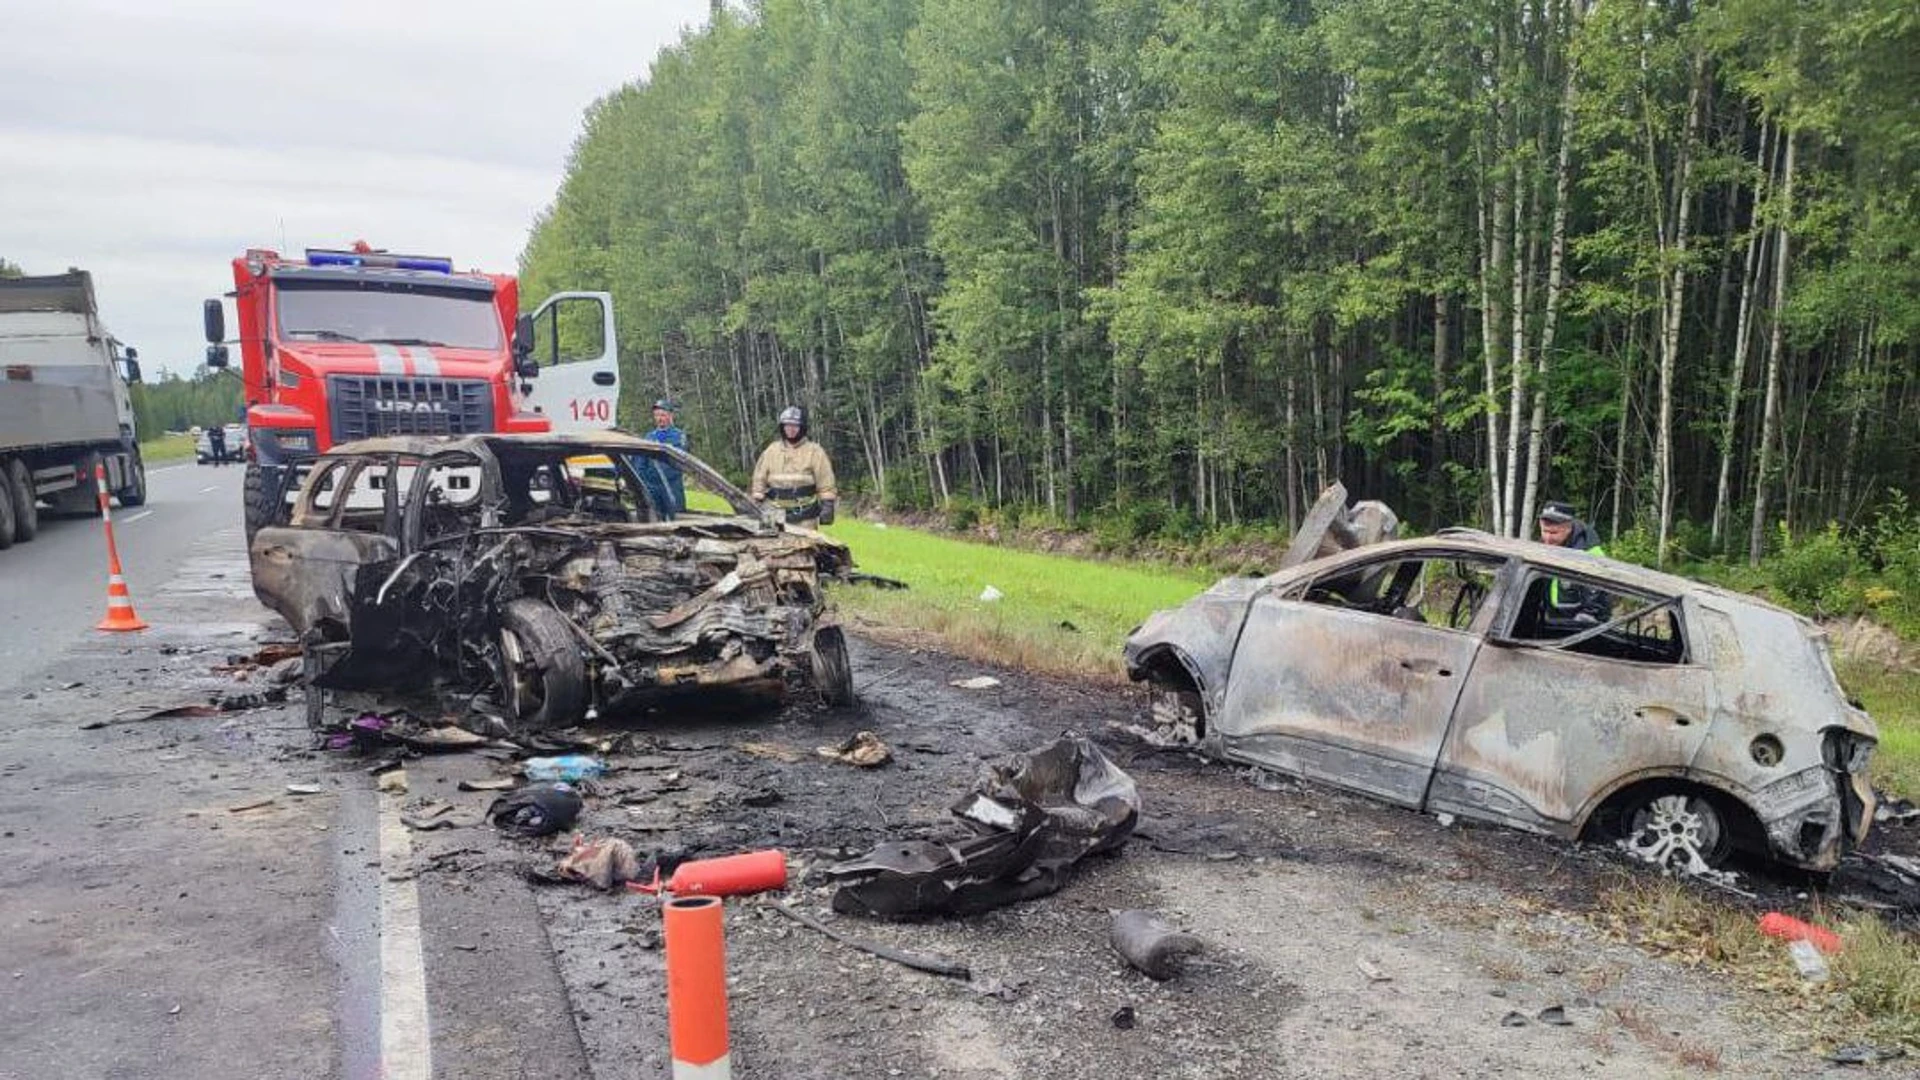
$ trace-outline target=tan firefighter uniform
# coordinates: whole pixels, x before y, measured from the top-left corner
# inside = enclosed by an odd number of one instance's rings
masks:
[[[777,438],[764,450],[757,463],[752,477],[750,495],[757,501],[767,500],[783,511],[790,522],[812,521],[821,514],[821,500],[838,500],[834,470],[824,449],[811,439],[803,437],[798,443],[789,444],[784,438]]]

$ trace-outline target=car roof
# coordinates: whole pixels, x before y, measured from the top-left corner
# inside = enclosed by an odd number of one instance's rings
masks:
[[[1628,588],[1665,595],[1711,597],[1717,606],[1733,605],[1779,613],[1806,622],[1800,615],[1749,595],[1726,590],[1672,574],[1570,548],[1500,536],[1473,529],[1451,528],[1426,536],[1368,545],[1332,556],[1303,563],[1276,576],[1294,577],[1299,571],[1320,567],[1335,559],[1359,562],[1370,556],[1388,556],[1402,552],[1428,551],[1437,547],[1455,551],[1479,553],[1499,559],[1520,558],[1532,564],[1614,583]]]

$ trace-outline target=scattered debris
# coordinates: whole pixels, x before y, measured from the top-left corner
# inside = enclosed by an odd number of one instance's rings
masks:
[[[1523,1013],[1516,1011],[1509,1011],[1500,1021],[1501,1025],[1507,1027],[1524,1027],[1528,1025],[1528,1019]]]
[[[114,724],[166,719],[191,718],[206,718],[221,715],[223,711],[218,705],[199,701],[153,706],[142,705],[121,710],[106,718],[98,718],[87,721],[78,726],[80,730],[98,730]]]
[[[500,778],[474,779],[462,779],[457,786],[458,790],[464,792],[479,792],[512,790],[518,783],[514,778],[504,777]]]
[[[400,817],[403,824],[415,830],[428,831],[445,828],[477,826],[484,818],[479,812],[457,813],[458,808],[453,803],[437,800],[428,802],[413,810],[403,812]]]
[[[869,942],[843,934],[813,917],[786,904],[776,902],[772,907],[787,917],[834,940],[866,953],[907,967],[937,975],[967,980],[971,980],[971,969],[964,963],[944,958],[895,949]]]
[[[275,805],[276,801],[274,797],[267,797],[227,807],[229,813],[240,813],[263,808]]]
[[[1835,1064],[1848,1065],[1870,1065],[1888,1062],[1904,1058],[1907,1053],[1904,1047],[1896,1045],[1883,1047],[1867,1044],[1856,1044],[1839,1048],[1826,1055],[1826,1060]]]
[[[1758,922],[1758,928],[1762,934],[1788,942],[1803,941],[1812,942],[1822,953],[1833,954],[1841,951],[1843,944],[1839,936],[1831,931],[1777,911],[1770,911],[1761,916]]]
[[[1456,818],[1452,813],[1440,812],[1436,814],[1436,819],[1440,826],[1444,828],[1450,828],[1455,824]]]
[[[1920,820],[1920,807],[1911,799],[1894,797],[1882,792],[1876,792],[1877,802],[1874,817],[1875,822],[1881,824],[1905,824]]]
[[[627,887],[632,891],[653,894],[670,893],[676,896],[739,896],[786,888],[788,878],[788,870],[785,852],[778,850],[762,850],[715,858],[680,862],[669,881],[662,883],[660,875],[674,860],[664,856],[656,858],[654,877],[650,883],[631,882]]]
[[[407,777],[404,768],[396,768],[379,773],[377,781],[377,788],[380,792],[394,794],[405,794],[408,790]]]
[[[1114,1028],[1121,1030],[1132,1030],[1136,1025],[1137,1016],[1135,1008],[1130,1005],[1123,1005],[1113,1013],[1110,1019]]]
[[[319,785],[309,784],[291,783],[286,786],[286,791],[290,794],[305,796],[322,794],[323,790]]]
[[[1797,939],[1789,942],[1788,951],[1798,973],[1806,980],[1813,983],[1824,983],[1830,976],[1830,969],[1820,949],[1813,942],[1803,939]]]
[[[1199,938],[1176,930],[1154,912],[1143,910],[1125,910],[1115,914],[1110,933],[1110,943],[1114,950],[1133,967],[1155,980],[1164,981],[1180,974],[1185,957],[1201,952],[1205,947]]]
[[[863,730],[833,747],[822,746],[816,749],[820,756],[864,768],[878,767],[892,760],[890,748],[872,732]]]
[[[604,891],[639,878],[641,871],[640,860],[628,841],[611,837],[599,837],[588,841],[576,833],[569,853],[559,861],[557,870],[560,875],[571,880],[582,881]]]
[[[497,798],[488,809],[487,817],[497,828],[526,837],[538,837],[562,831],[571,826],[583,808],[583,801],[575,789],[563,782],[532,784]]]
[[[1370,960],[1364,957],[1356,958],[1356,968],[1370,984],[1391,981],[1391,977]]]
[[[552,757],[537,757],[528,759],[523,766],[523,770],[528,779],[536,781],[560,781],[570,783],[599,778],[605,775],[608,770],[607,763],[602,759],[592,756],[575,754]]]
[[[973,835],[947,842],[922,840],[886,842],[864,856],[829,867],[826,875],[841,884],[833,897],[834,910],[846,913],[893,916],[944,914],[966,915],[1049,894],[1064,886],[1074,864],[1084,856],[1123,847],[1139,816],[1140,802],[1134,782],[1085,737],[1070,733],[1045,747],[990,769],[971,793],[951,809]]]
[[[795,748],[768,742],[751,741],[738,744],[736,749],[748,755],[786,763],[795,763],[803,760],[805,756],[803,752]]]
[[[304,660],[299,656],[294,656],[275,663],[267,670],[266,677],[268,682],[277,686],[283,686],[291,684],[300,678],[303,670]]]
[[[996,602],[1004,598],[1004,594],[994,586],[988,584],[982,592],[979,597],[980,602]]]
[[[1543,1009],[1537,1014],[1536,1018],[1539,1022],[1553,1026],[1572,1026],[1573,1022],[1566,1015],[1565,1006],[1556,1004]]]
[[[972,690],[982,690],[995,688],[1001,685],[1000,680],[991,676],[982,675],[964,679],[951,681],[950,685],[957,688]]]

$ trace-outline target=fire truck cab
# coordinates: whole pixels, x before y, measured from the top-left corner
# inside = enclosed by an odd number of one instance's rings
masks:
[[[520,315],[518,281],[510,275],[455,271],[451,259],[376,251],[363,242],[345,250],[309,249],[300,260],[252,248],[232,263],[249,450],[245,483],[245,516],[248,536],[280,512],[308,462],[335,445],[374,436],[592,431],[614,428],[619,389],[618,350],[610,293],[563,291],[530,313]],[[223,301],[209,298],[203,307],[209,367],[226,368],[230,361]]]

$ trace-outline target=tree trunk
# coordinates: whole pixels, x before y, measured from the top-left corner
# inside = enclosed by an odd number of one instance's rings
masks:
[[[1658,530],[1655,565],[1664,566],[1672,522],[1673,488],[1673,384],[1678,352],[1681,316],[1685,300],[1687,250],[1689,239],[1693,153],[1699,125],[1699,105],[1705,74],[1705,54],[1696,59],[1693,84],[1689,94],[1687,118],[1677,166],[1678,208],[1672,248],[1674,263],[1666,297],[1659,378],[1659,412],[1656,450],[1659,493]]]
[[[1484,404],[1488,453],[1487,467],[1489,486],[1490,525],[1495,535],[1506,535],[1505,498],[1501,482],[1501,432],[1495,326],[1503,324],[1492,277],[1506,260],[1503,229],[1497,224],[1490,226],[1488,210],[1483,199],[1478,212],[1479,230],[1481,234],[1479,283],[1481,299],[1482,347],[1484,366]],[[1495,180],[1491,218],[1496,223],[1506,216],[1505,182],[1504,178]]]
[[[1565,290],[1564,264],[1574,129],[1575,68],[1570,57],[1565,72],[1560,110],[1561,124],[1560,142],[1555,167],[1554,206],[1550,235],[1547,295],[1536,361],[1535,384],[1529,428],[1526,489],[1516,535],[1527,537],[1533,527],[1541,484],[1545,471],[1543,452],[1546,403],[1546,383],[1559,312]],[[1576,3],[1573,11],[1579,12],[1584,6]]]
[[[1513,170],[1514,191],[1511,247],[1512,269],[1510,323],[1510,387],[1504,488],[1507,504],[1504,513],[1507,523],[1505,535],[1520,536],[1524,530],[1516,503],[1519,484],[1518,471],[1520,448],[1520,416],[1523,406],[1527,365],[1524,333],[1526,318],[1525,288],[1528,270],[1525,262],[1534,184],[1525,184],[1520,165],[1516,160]]]
[[[1761,212],[1772,174],[1773,126],[1763,122],[1756,162],[1759,169],[1749,220],[1749,233],[1735,333],[1735,339],[1722,426],[1719,437],[1720,462],[1710,534],[1713,547],[1720,551],[1724,537],[1730,505],[1731,474],[1741,401],[1743,396],[1752,321],[1752,302],[1761,277],[1765,231],[1762,226]]]
[[[1755,470],[1752,523],[1750,528],[1748,556],[1750,564],[1757,565],[1764,554],[1768,495],[1773,447],[1779,435],[1781,367],[1783,344],[1783,327],[1790,254],[1790,225],[1792,220],[1797,141],[1791,128],[1782,128],[1786,146],[1781,209],[1776,225],[1773,295],[1762,418],[1762,428]]]
[[[1429,447],[1430,459],[1428,479],[1432,502],[1431,519],[1437,521],[1445,519],[1445,512],[1441,504],[1441,492],[1445,491],[1444,464],[1447,459],[1444,398],[1447,386],[1448,355],[1451,326],[1450,297],[1442,291],[1435,294],[1433,304],[1433,331],[1431,411],[1429,430]]]

